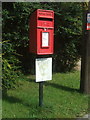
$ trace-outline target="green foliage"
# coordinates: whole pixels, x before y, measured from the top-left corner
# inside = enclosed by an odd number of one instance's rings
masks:
[[[29,42],[29,20],[30,16],[34,10],[39,9],[45,9],[54,10],[55,14],[55,54],[53,55],[54,61],[54,71],[56,71],[63,72],[72,70],[73,67],[80,56],[80,48],[81,38],[82,32],[81,34],[81,29],[82,21],[81,23],[82,15],[81,17],[82,13],[81,3],[64,3],[60,2],[56,3],[50,2],[25,2],[6,2],[2,4],[2,9],[3,7],[2,14],[3,20],[2,29],[3,35],[2,33],[3,43],[3,81],[6,81],[4,82],[5,84],[7,80],[8,82],[8,83],[15,80],[15,72],[16,74],[18,70],[23,70],[21,71],[25,73],[32,71],[30,65],[30,60],[31,55],[28,50]],[[10,65],[11,67],[11,69],[7,66]]]
[[[81,51],[80,47],[81,48],[82,31],[82,9],[81,4],[73,3],[62,3],[60,4],[61,8],[61,15],[56,15],[55,30],[55,53],[56,51],[55,57],[57,66],[56,70],[59,71],[63,72],[72,70],[79,58],[80,58]]]
[[[3,77],[2,75],[3,79],[3,83],[2,81],[3,85],[3,87],[7,89],[8,88],[14,87],[12,86],[15,84],[15,80],[16,76],[14,70],[13,69],[6,59],[3,59]]]
[[[3,72],[2,77],[2,84],[4,89],[7,89],[15,87],[16,79],[18,77],[19,73],[17,70],[18,69],[21,67],[17,64],[21,63],[19,61],[15,56],[15,51],[12,47],[12,43],[11,45],[8,41],[3,41],[3,51],[2,55],[3,53],[2,67],[2,74]]]
[[[45,118],[46,120],[49,118],[57,119],[62,118],[60,119],[69,118],[67,119],[73,118],[71,119],[79,117],[80,118],[85,115],[88,111],[88,96],[80,94],[79,91],[80,79],[80,72],[69,72],[67,73],[59,73],[53,74],[53,80],[44,82],[43,87],[44,91],[44,100],[43,98],[44,105],[43,107],[39,107],[38,104],[38,83],[35,83],[35,76],[31,75],[25,76],[27,75],[22,76],[17,79],[19,79],[18,81],[20,85],[19,86],[12,90],[8,90],[7,96],[4,96],[2,103],[3,111],[2,115],[3,119],[6,118],[16,118],[14,119],[23,118],[29,119],[31,118],[36,119],[40,119]]]

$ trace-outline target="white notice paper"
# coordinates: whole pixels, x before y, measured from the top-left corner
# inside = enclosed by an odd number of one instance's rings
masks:
[[[47,81],[48,80],[52,80],[52,58],[37,58],[36,61],[36,82]]]
[[[49,47],[49,33],[47,32],[42,32],[42,47]]]

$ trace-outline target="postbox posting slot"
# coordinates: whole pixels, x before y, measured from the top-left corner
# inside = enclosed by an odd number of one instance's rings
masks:
[[[43,27],[47,28],[51,28],[50,29],[54,27],[53,23],[54,21],[54,19],[52,18],[50,18],[38,17],[38,20],[37,27],[42,28],[40,27],[45,28]]]
[[[47,21],[53,21],[53,19],[51,18],[38,18],[38,20]]]

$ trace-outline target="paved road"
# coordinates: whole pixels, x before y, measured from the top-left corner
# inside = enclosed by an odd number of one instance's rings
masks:
[[[78,118],[75,120],[90,120],[90,114],[88,114],[84,115],[82,118]]]

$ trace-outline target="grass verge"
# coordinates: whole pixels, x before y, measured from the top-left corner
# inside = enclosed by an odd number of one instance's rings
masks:
[[[28,76],[22,76],[17,80],[18,82],[17,86],[18,85],[15,89],[9,90],[8,89],[7,93],[8,94],[3,97],[2,106],[2,117],[5,118],[74,118],[81,117],[88,112],[88,96],[85,95],[80,93],[79,91],[80,81],[80,74],[77,70],[76,72],[68,73],[59,73],[53,74],[53,80],[44,82],[44,87],[43,85],[44,93],[44,105],[43,107],[39,107],[38,104],[38,92],[39,90],[38,83],[35,83],[35,76],[32,75]]]

